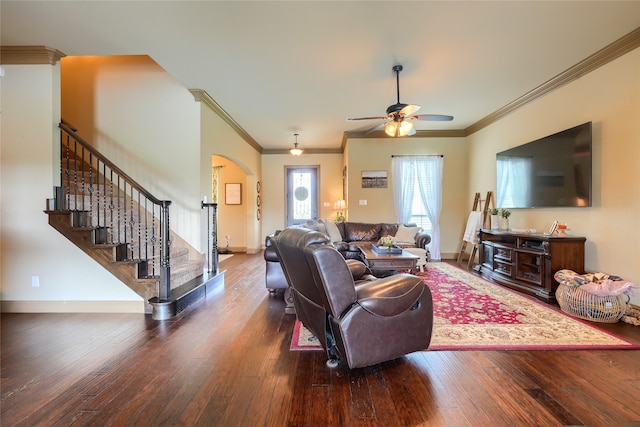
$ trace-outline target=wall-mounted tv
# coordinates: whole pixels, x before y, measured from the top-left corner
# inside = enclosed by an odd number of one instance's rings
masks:
[[[588,122],[543,138],[501,152],[496,154],[497,175],[496,198],[497,206],[503,208],[582,207],[589,207],[592,203],[592,123]]]

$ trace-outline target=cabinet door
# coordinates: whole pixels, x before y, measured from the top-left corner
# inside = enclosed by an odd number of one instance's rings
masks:
[[[498,246],[497,245],[494,249],[494,257],[502,261],[508,262],[512,262],[513,260],[513,250],[510,248]]]
[[[527,252],[518,252],[516,255],[516,279],[522,280],[541,285],[543,277],[542,270],[542,254],[531,253]]]
[[[485,243],[481,245],[481,250],[479,255],[480,257],[480,264],[484,267],[493,270],[493,246]]]
[[[509,278],[513,278],[513,250],[510,248],[502,246],[494,246],[493,269],[494,272]]]
[[[512,264],[501,261],[497,259],[494,259],[494,263],[493,268],[494,272],[510,278],[512,277]]]

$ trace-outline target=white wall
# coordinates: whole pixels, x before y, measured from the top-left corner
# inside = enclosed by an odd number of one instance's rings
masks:
[[[495,189],[495,156],[497,152],[589,121],[593,121],[593,206],[588,208],[522,209],[514,210],[509,225],[514,228],[526,228],[547,229],[554,220],[568,223],[572,234],[587,237],[585,268],[589,271],[600,271],[616,275],[640,284],[640,124],[640,48],[632,52],[518,110],[494,124],[470,136],[471,162],[469,182],[478,183],[483,187]],[[636,305],[640,304],[640,289],[633,301]]]
[[[281,230],[286,227],[285,166],[319,166],[319,190],[320,194],[319,219],[335,219],[336,213],[333,209],[333,203],[342,198],[342,154],[304,154],[299,156],[286,155],[262,155],[263,185],[263,195],[262,200],[264,216],[262,225],[263,235],[262,239],[276,230]],[[330,206],[323,206],[326,202]]]
[[[221,180],[219,184],[218,219],[218,243],[221,248],[227,244],[223,236],[230,235],[232,240],[230,244],[232,248],[244,249],[249,253],[256,253],[262,249],[262,240],[261,231],[262,221],[257,220],[257,182],[262,179],[261,154],[243,139],[209,107],[202,102],[201,109],[201,138],[202,142],[200,158],[201,177],[200,186],[201,196],[211,195],[211,170],[213,156],[220,156],[233,165],[223,168],[221,172]],[[228,178],[232,182],[242,182],[242,206],[228,206],[224,204],[224,183]]]
[[[441,217],[441,241],[440,250],[443,259],[455,258],[460,248],[466,221],[473,204],[473,194],[469,196],[469,192],[481,192],[483,199],[490,188],[473,184],[469,189],[468,174],[468,146],[465,138],[412,138],[349,139],[348,144],[348,199],[349,204],[348,215],[349,221],[362,222],[397,222],[393,206],[393,183],[391,175],[392,155],[444,155],[443,188],[443,205]],[[362,170],[386,170],[388,175],[388,187],[384,189],[362,188],[361,181]],[[360,205],[360,200],[366,200],[367,205]]]
[[[0,173],[1,202],[0,207],[0,258],[2,311],[83,311],[95,301],[102,301],[100,310],[144,312],[144,306],[141,298],[68,241],[48,224],[48,218],[44,212],[46,199],[53,197],[53,184],[59,182],[59,166],[54,167],[54,147],[58,147],[59,136],[57,126],[60,115],[60,65],[3,65],[6,74],[0,80],[1,99],[0,110],[1,137],[0,160],[1,164]],[[32,287],[32,276],[39,276],[40,287]]]
[[[200,230],[201,219],[200,162],[200,108],[189,91],[180,84],[148,56],[106,56],[66,57],[62,59],[61,73],[62,81],[62,118],[77,128],[79,134],[130,176],[158,198],[171,200],[170,213],[170,225],[172,230],[195,248],[200,248],[202,236]]]

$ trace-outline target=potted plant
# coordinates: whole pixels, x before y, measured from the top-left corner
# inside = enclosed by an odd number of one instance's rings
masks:
[[[509,218],[512,212],[506,209],[502,208],[501,210],[500,208],[500,224],[499,229],[504,230],[509,230]]]
[[[490,216],[490,228],[496,230],[499,228],[499,210],[496,208],[490,208],[486,210],[488,211],[487,212]]]
[[[393,247],[396,243],[392,236],[385,236],[381,238],[380,238],[377,245],[382,246],[389,248]]]

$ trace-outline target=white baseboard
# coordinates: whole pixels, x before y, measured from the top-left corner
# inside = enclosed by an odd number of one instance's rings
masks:
[[[144,301],[46,301],[12,301],[0,301],[0,312],[5,313],[140,313],[145,314]]]

